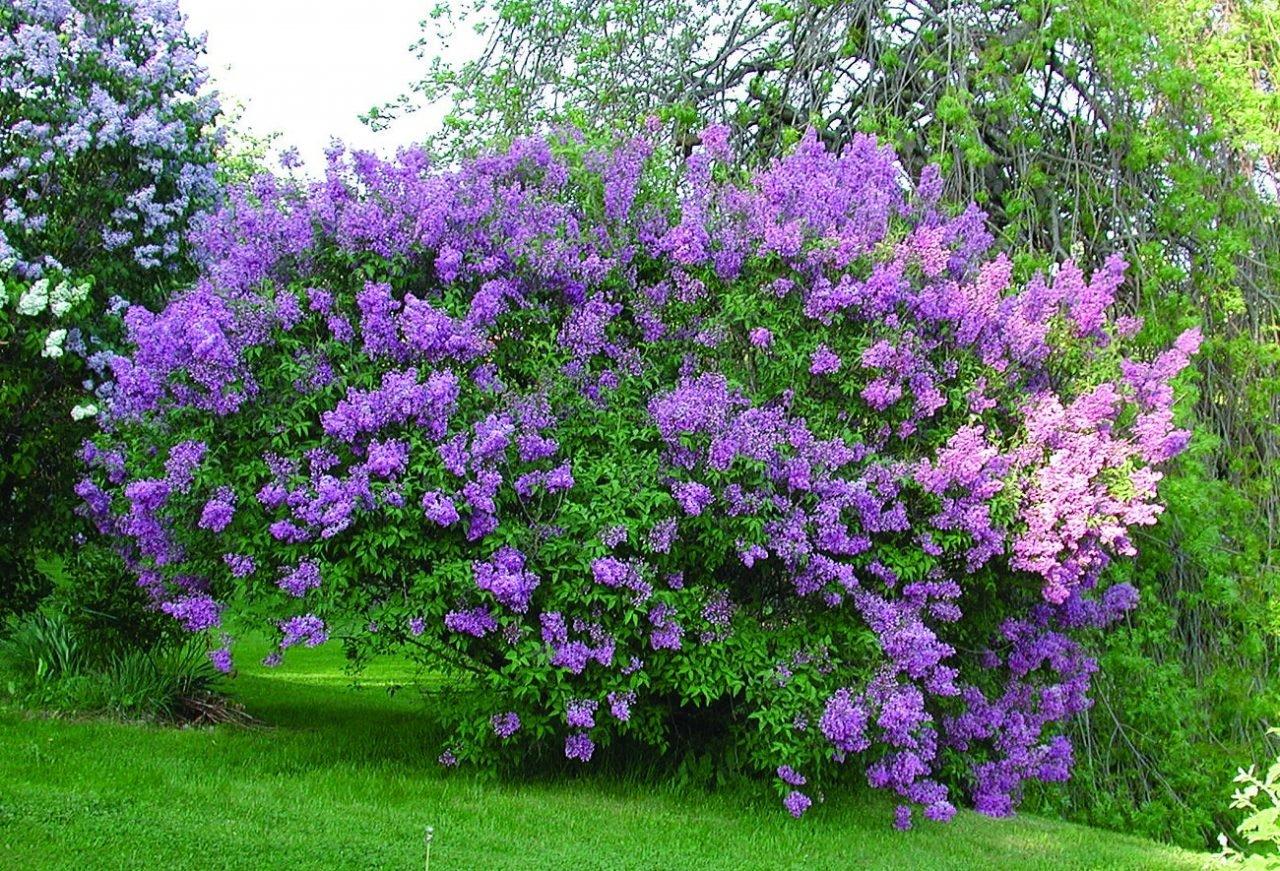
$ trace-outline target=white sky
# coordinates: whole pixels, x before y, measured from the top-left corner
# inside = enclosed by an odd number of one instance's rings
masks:
[[[207,33],[207,65],[226,108],[237,102],[245,107],[241,126],[259,137],[279,131],[278,147],[296,146],[310,171],[323,167],[323,153],[333,135],[354,146],[390,154],[398,146],[417,142],[438,128],[446,106],[425,107],[376,134],[358,120],[358,115],[376,105],[395,98],[426,72],[426,64],[409,50],[422,33],[418,25],[435,0],[182,0],[190,31]],[[442,53],[451,59],[479,48],[469,45],[431,46],[428,54]]]

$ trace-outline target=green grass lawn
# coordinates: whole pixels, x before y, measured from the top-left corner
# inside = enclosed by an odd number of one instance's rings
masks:
[[[432,869],[620,869],[855,868],[936,869],[1201,868],[1205,858],[1142,840],[1028,816],[1000,821],[963,811],[950,825],[925,823],[903,834],[889,828],[891,804],[879,795],[840,795],[794,822],[766,790],[681,790],[646,775],[599,774],[507,780],[439,768],[439,728],[417,695],[390,696],[379,687],[397,677],[391,665],[365,673],[363,690],[352,690],[337,650],[292,651],[284,666],[273,671],[253,667],[234,681],[234,691],[269,728],[176,729],[108,722],[34,718],[12,709],[0,709],[0,868],[422,868],[424,826],[433,826]]]

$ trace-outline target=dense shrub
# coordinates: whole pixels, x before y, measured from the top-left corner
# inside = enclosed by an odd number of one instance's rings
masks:
[[[1010,813],[1025,781],[1066,779],[1073,755],[1061,724],[1086,706],[1093,663],[1080,643],[1137,604],[1133,586],[1096,584],[1112,556],[1133,553],[1130,528],[1157,520],[1156,466],[1182,449],[1188,433],[1174,429],[1171,382],[1199,343],[1192,331],[1150,363],[1125,356],[1136,321],[1106,317],[1125,265],[1116,257],[1089,280],[1072,263],[1015,288],[1007,259],[985,257],[991,240],[976,206],[952,216],[940,205],[936,170],[909,185],[891,151],[861,136],[837,157],[808,134],[789,156],[749,175],[733,159],[724,128],[708,129],[681,175],[666,175],[643,138],[595,151],[565,134],[435,172],[416,150],[389,162],[335,151],[324,179],[301,190],[265,176],[239,192],[197,234],[208,266],[198,283],[157,314],[135,305],[123,317],[134,351],[111,362],[114,384],[100,434],[83,452],[91,474],[77,486],[88,514],[116,540],[159,609],[214,640],[213,660],[231,668],[224,632],[267,623],[284,651],[340,635],[356,654],[404,648],[487,688],[484,716],[461,723],[444,764],[553,743],[585,763],[599,744],[625,738],[663,749],[691,715],[724,731],[724,749],[775,775],[786,809],[799,817],[845,763],[904,798],[896,823],[909,826],[913,804],[934,820],[951,817],[956,788],[985,813]]]
[[[178,644],[113,646],[110,638],[85,629],[67,612],[43,609],[8,618],[0,628],[0,697],[6,696],[29,708],[72,713],[97,713],[152,720],[191,719],[217,717],[230,708],[211,694],[220,676],[203,649],[193,640]]]

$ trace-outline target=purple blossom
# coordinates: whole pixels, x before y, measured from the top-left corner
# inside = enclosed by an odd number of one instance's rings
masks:
[[[312,614],[307,614],[290,618],[280,624],[282,635],[279,647],[285,649],[301,643],[308,647],[314,647],[324,643],[328,638],[327,630],[324,622],[318,617]]]
[[[678,534],[678,521],[674,518],[666,518],[654,524],[649,533],[648,541],[650,549],[656,553],[668,553]]]
[[[421,503],[427,518],[437,525],[444,526],[451,525],[459,520],[459,514],[451,498],[436,491],[429,491],[423,495]]]
[[[244,578],[253,574],[256,570],[256,563],[250,556],[238,554],[225,554],[223,558],[233,577],[240,578]]]
[[[190,595],[171,601],[162,602],[160,609],[182,623],[184,629],[190,632],[203,631],[220,625],[222,606],[207,595]]]
[[[508,712],[500,714],[496,714],[491,718],[491,722],[495,735],[500,738],[505,740],[515,734],[521,727],[521,722],[519,716],[514,712]]]
[[[856,703],[847,689],[840,689],[828,700],[818,726],[827,739],[837,750],[847,753],[859,752],[867,748],[870,743],[866,735],[869,716],[865,708]]]
[[[566,721],[569,726],[588,729],[595,727],[594,715],[599,704],[594,700],[582,699],[571,699],[566,705]]]
[[[636,694],[633,690],[624,692],[611,692],[607,694],[607,701],[610,707],[610,712],[614,718],[621,722],[629,722],[631,714],[631,706],[635,703]]]
[[[812,800],[805,794],[795,790],[791,790],[783,800],[783,804],[787,811],[795,818],[800,818],[812,804]]]
[[[685,514],[692,516],[699,516],[713,500],[712,491],[706,485],[696,482],[672,482],[671,487],[672,495],[680,505]]]
[[[304,559],[280,578],[277,583],[280,588],[294,597],[302,597],[309,591],[320,586],[321,580],[319,565],[315,560]]]
[[[777,767],[776,774],[782,781],[791,786],[802,786],[806,784],[806,780],[803,776],[790,766],[786,765]]]
[[[486,606],[463,611],[451,611],[446,614],[444,620],[445,627],[451,632],[470,635],[481,639],[497,628],[497,623]]]
[[[823,343],[813,352],[809,370],[811,374],[818,375],[832,374],[840,370],[842,362],[840,357]]]
[[[221,673],[226,674],[231,673],[233,665],[232,660],[232,655],[230,649],[224,646],[213,650],[210,650],[208,654],[209,659],[214,668]]]
[[[499,603],[522,615],[527,610],[533,592],[539,584],[539,577],[525,569],[525,557],[521,552],[509,546],[497,550],[489,561],[473,563],[473,569],[476,586],[480,589],[492,593]]]
[[[229,488],[224,487],[219,489],[218,494],[204,505],[199,523],[199,527],[219,534],[230,524],[234,514],[234,495]]]
[[[567,736],[565,742],[565,756],[570,759],[574,759],[585,763],[590,761],[594,752],[595,744],[584,732],[575,732]]]

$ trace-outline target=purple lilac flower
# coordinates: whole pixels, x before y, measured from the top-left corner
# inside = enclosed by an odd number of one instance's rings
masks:
[[[489,561],[473,563],[473,570],[476,586],[480,589],[492,593],[499,603],[518,613],[526,613],[533,591],[539,586],[539,577],[525,569],[525,556],[518,550],[508,545],[497,550]]]
[[[588,729],[595,727],[594,715],[599,704],[594,700],[582,699],[571,699],[566,705],[566,721],[569,726]]]
[[[206,595],[191,595],[176,600],[161,603],[160,609],[181,622],[187,631],[196,632],[219,626],[222,605]]]
[[[232,670],[232,655],[230,649],[224,646],[210,651],[208,654],[210,661],[216,670],[224,674],[229,674]]]
[[[649,609],[648,618],[653,627],[650,633],[650,645],[655,650],[681,650],[681,640],[685,630],[673,618],[676,612],[675,608],[662,602]]]
[[[650,531],[648,540],[650,549],[656,553],[668,553],[678,534],[678,521],[674,518],[666,518],[654,524]]]
[[[165,464],[166,476],[170,483],[175,489],[184,490],[191,484],[195,472],[201,463],[207,451],[207,447],[204,442],[192,441],[186,441],[176,444],[171,450]]]
[[[571,464],[567,461],[548,472],[546,480],[546,486],[549,492],[556,492],[571,489],[574,485],[574,479],[571,473]]]
[[[808,796],[801,792],[793,790],[783,800],[783,804],[787,811],[795,818],[800,818],[812,804],[812,800]]]
[[[810,373],[816,375],[824,375],[836,373],[841,367],[842,360],[829,348],[824,344],[820,344],[811,357]]]
[[[444,624],[451,632],[470,635],[481,639],[497,628],[497,623],[487,607],[479,607],[464,611],[450,611],[445,615]]]
[[[500,714],[495,714],[491,719],[491,723],[495,734],[500,738],[505,740],[510,737],[521,728],[521,722],[519,716],[514,712],[508,712]]]
[[[610,707],[610,712],[614,718],[622,722],[629,721],[631,714],[631,706],[635,703],[636,694],[633,690],[624,692],[610,692],[607,696],[607,701]]]
[[[866,735],[869,716],[864,707],[853,699],[848,689],[840,689],[828,700],[818,726],[825,737],[840,751],[847,753],[860,752],[868,747],[870,743]]]
[[[673,496],[687,515],[694,516],[699,516],[713,500],[712,491],[706,486],[697,482],[673,482],[670,487]]]
[[[776,772],[778,777],[790,786],[802,786],[806,784],[807,779],[789,765],[783,765],[778,767]]]
[[[280,649],[286,649],[301,643],[308,647],[314,647],[324,643],[328,638],[327,630],[323,621],[311,613],[290,618],[279,625],[283,636],[280,642]]]
[[[440,526],[448,526],[458,521],[459,514],[452,500],[447,496],[437,491],[429,491],[422,496],[421,504],[428,519]]]
[[[585,763],[591,760],[595,747],[594,742],[583,732],[575,732],[567,736],[565,742],[565,756],[570,759],[574,759]]]
[[[223,558],[224,562],[228,567],[233,577],[240,578],[244,578],[253,574],[256,570],[256,563],[250,556],[238,554],[224,554]]]
[[[281,589],[295,597],[302,597],[309,591],[321,585],[321,576],[318,563],[314,560],[304,559],[295,567],[282,576],[277,584]]]

